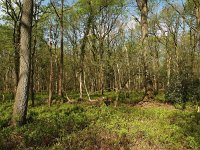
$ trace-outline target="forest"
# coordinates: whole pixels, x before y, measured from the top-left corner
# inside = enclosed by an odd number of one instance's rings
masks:
[[[200,24],[200,0],[0,0],[0,150],[108,150],[200,150]]]

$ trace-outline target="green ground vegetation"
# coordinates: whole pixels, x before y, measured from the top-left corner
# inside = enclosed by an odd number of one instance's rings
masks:
[[[169,104],[158,102],[148,102],[141,104],[131,105],[134,103],[123,103],[123,98],[116,108],[113,104],[106,106],[103,102],[101,105],[89,104],[85,102],[74,104],[61,103],[57,102],[50,107],[49,108],[45,101],[45,96],[38,95],[36,99],[36,106],[34,107],[29,106],[28,115],[28,122],[23,127],[17,128],[10,126],[9,125],[12,113],[12,102],[0,102],[0,149],[48,149],[69,149],[76,150],[83,149],[87,150],[92,149],[143,149],[191,149],[196,150],[200,149],[200,142],[199,138],[200,134],[200,113],[195,112],[195,106],[189,105],[186,110],[180,110]],[[164,101],[162,94],[157,96],[159,100]],[[107,93],[107,96],[116,96],[112,93]],[[140,97],[138,93],[134,93],[135,97]],[[137,98],[136,98],[132,101],[137,101]]]

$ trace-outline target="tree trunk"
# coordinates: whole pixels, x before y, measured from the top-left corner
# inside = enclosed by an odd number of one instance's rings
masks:
[[[83,95],[82,82],[82,73],[80,73],[79,78],[79,98],[82,99],[83,99]]]
[[[17,85],[19,80],[19,72],[20,58],[20,54],[19,56],[20,50],[20,46],[19,48],[20,40],[20,23],[17,22],[19,21],[15,21],[14,24],[13,40],[14,47],[15,57],[15,77],[16,79],[15,83],[16,81],[15,85],[17,89]]]
[[[35,55],[36,51],[37,37],[37,32],[38,34],[37,29],[38,31],[37,27],[38,28],[37,22],[38,24],[38,14],[39,4],[38,6],[36,2],[34,2],[34,6],[33,6],[35,10],[34,14],[33,15],[33,21],[35,22],[34,27],[35,25],[35,33],[33,43],[33,48],[31,54],[31,69],[30,84],[30,92],[32,107],[34,107],[35,103],[35,93],[34,84],[34,80],[35,64]]]
[[[63,34],[64,30],[63,23],[63,14],[64,0],[61,0],[61,6],[62,4],[61,8],[62,6],[61,10],[60,23],[60,43],[61,41],[60,50],[60,63],[59,70],[60,68],[59,73],[59,82],[58,89],[59,87],[58,94],[59,96],[63,96],[63,72],[64,56],[64,49],[63,51],[64,47]]]
[[[59,65],[58,61],[59,62],[57,50],[57,39],[54,39],[54,43],[55,55],[55,61],[54,59],[55,64],[56,72],[59,72],[57,70],[59,69],[57,69]],[[59,90],[58,87],[59,81],[60,80],[56,79],[55,88],[55,92],[57,95]],[[58,74],[55,73],[56,78]]]
[[[31,56],[31,71],[30,75],[31,73],[30,80],[30,93],[31,99],[32,105],[31,103],[32,107],[34,107],[35,103],[34,104],[35,99],[34,101],[35,97],[34,84],[34,66],[35,58],[34,60],[36,50],[37,38],[36,37],[37,35],[34,36],[33,46],[33,50]]]
[[[52,49],[52,26],[50,26],[49,36],[49,40],[50,44],[49,42],[50,46],[49,44],[50,59],[50,67],[49,82],[49,92],[48,105],[51,106],[52,100],[52,89],[53,75],[53,64]]]
[[[90,95],[88,91],[85,79],[85,71],[83,74],[83,82],[86,93],[88,97],[89,101],[91,101]]]
[[[197,20],[197,48],[199,52],[200,50],[200,3],[198,2],[196,2],[195,5],[195,11],[196,15],[195,13]]]
[[[21,30],[20,49],[20,67],[19,80],[15,97],[15,101],[13,110],[12,123],[15,126],[20,126],[26,123],[26,118],[28,102],[29,83],[30,73],[30,64],[31,44],[31,36],[32,28],[33,8],[33,0],[24,0],[23,3],[21,25]]]
[[[80,57],[80,81],[79,79],[80,85],[80,97],[82,100],[82,88],[83,84],[87,93],[87,95],[89,95],[87,89],[85,82],[84,64],[85,54],[85,50],[86,44],[88,40],[88,38],[87,38],[89,34],[90,29],[93,17],[92,12],[90,12],[86,25],[84,35],[80,49],[81,50]],[[89,2],[90,10],[91,11],[92,11],[91,8],[91,6]],[[90,96],[88,96],[89,98],[90,101]]]
[[[152,99],[154,98],[153,83],[150,77],[148,65],[147,54],[147,45],[148,29],[148,19],[147,21],[148,15],[148,0],[137,0],[137,4],[141,14],[141,38],[143,49],[143,59],[144,75],[144,83],[145,93],[144,98],[143,100],[147,101]]]
[[[104,52],[103,48],[104,48],[103,42],[103,38],[101,36],[100,41],[99,49],[100,51],[100,83],[101,95],[104,95],[104,73],[103,60],[103,56]]]
[[[154,77],[154,93],[155,95],[158,94],[159,90],[159,84],[158,80],[159,74],[158,70],[159,68],[159,51],[157,45],[157,43],[153,43],[155,44],[154,47],[155,50],[153,63]]]

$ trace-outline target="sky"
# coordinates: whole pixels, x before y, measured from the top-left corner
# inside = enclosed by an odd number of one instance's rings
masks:
[[[71,5],[79,0],[64,0],[64,1],[67,5]],[[49,0],[44,0],[44,3],[42,4],[46,4],[45,5],[49,3],[51,1]],[[53,1],[55,0],[51,0]]]
[[[137,7],[135,2],[133,5],[133,2],[129,8],[128,6],[128,12],[129,14],[127,20],[127,28],[132,29],[134,29],[137,23],[138,22],[136,22],[134,17],[137,17],[139,21],[140,18],[136,12]],[[165,5],[166,4],[166,0],[157,0],[156,3],[156,5],[154,9],[153,8],[153,12],[149,12],[155,14],[159,14],[162,9]],[[185,3],[186,0],[167,0],[174,4],[177,3],[181,5],[183,4],[181,3]],[[132,1],[134,0],[130,0]],[[148,0],[150,1],[152,0]]]
[[[5,14],[2,10],[1,4],[0,6],[0,24],[3,24],[5,22],[1,19],[1,15],[2,16]],[[79,0],[63,0],[65,1],[67,5],[71,5]],[[44,0],[43,4],[46,5],[51,1],[49,0]],[[53,1],[55,0],[51,0]],[[22,0],[22,1],[23,1],[24,0]]]
[[[127,27],[130,28],[134,29],[135,28],[136,22],[133,16],[137,16],[137,14],[136,14],[134,9],[136,8],[133,6],[129,8],[128,9],[129,13],[126,22],[127,20]],[[164,5],[165,0],[158,0],[156,1],[160,3],[158,3],[154,12],[154,14],[156,10],[156,13],[160,13],[159,12],[162,8]],[[64,0],[67,5],[72,5],[79,0]],[[185,2],[185,0],[169,0],[174,3],[178,3],[181,4]],[[44,0],[43,4],[46,5],[51,1],[49,0]],[[0,16],[2,16],[4,14],[0,5]],[[4,23],[3,22],[0,18],[0,24]],[[133,1],[133,2],[136,0],[130,0],[130,2]],[[53,1],[55,0],[51,0]]]
[[[3,12],[2,10],[1,5],[0,8],[0,17],[5,14]],[[1,18],[0,19],[0,24],[4,23],[3,22]]]

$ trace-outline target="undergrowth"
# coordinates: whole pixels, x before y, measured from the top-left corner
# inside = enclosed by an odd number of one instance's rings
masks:
[[[200,142],[199,138],[200,134],[200,114],[189,111],[183,111],[175,109],[166,109],[154,107],[145,108],[141,107],[135,107],[119,106],[117,107],[101,105],[103,106],[89,106],[81,104],[74,105],[66,104],[55,104],[50,108],[45,104],[32,108],[30,106],[27,117],[27,123],[23,127],[17,128],[8,125],[12,112],[12,103],[0,103],[0,149],[70,149],[74,150],[83,149],[114,149],[112,150],[121,149],[195,149],[200,149]]]

